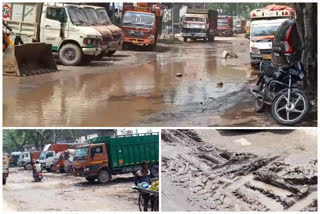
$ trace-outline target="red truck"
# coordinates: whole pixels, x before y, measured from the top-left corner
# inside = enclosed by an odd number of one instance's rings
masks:
[[[161,29],[162,15],[161,4],[157,3],[136,3],[136,7],[133,3],[123,3],[123,12],[122,23],[121,27],[124,33],[123,40],[123,48],[126,49],[130,45],[135,45],[148,47],[152,52],[156,48],[158,36]]]
[[[232,36],[233,34],[233,17],[231,16],[218,16],[217,27],[217,35],[222,36]]]

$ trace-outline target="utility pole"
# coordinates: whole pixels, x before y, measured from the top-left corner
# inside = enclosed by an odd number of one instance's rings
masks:
[[[115,23],[115,4],[113,1],[112,6],[112,22]]]
[[[236,3],[237,5],[237,17],[239,17],[238,8],[238,3]]]
[[[172,37],[174,37],[174,6],[172,6],[172,11],[171,15],[172,23]]]

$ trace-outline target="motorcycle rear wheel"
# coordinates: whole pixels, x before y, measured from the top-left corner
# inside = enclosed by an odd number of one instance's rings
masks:
[[[283,125],[292,126],[297,124],[302,121],[308,112],[310,108],[310,102],[308,98],[302,90],[294,89],[291,94],[290,100],[288,105],[287,91],[280,92],[274,99],[272,105],[272,116],[279,124]],[[291,113],[291,118],[290,116]]]

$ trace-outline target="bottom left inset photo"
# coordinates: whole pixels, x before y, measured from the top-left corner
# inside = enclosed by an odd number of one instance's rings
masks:
[[[133,128],[131,129],[3,129],[3,211],[159,211],[159,130],[151,128]]]

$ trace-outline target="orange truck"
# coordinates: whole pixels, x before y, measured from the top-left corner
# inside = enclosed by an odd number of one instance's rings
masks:
[[[126,49],[129,45],[143,46],[148,47],[152,52],[156,47],[159,33],[161,29],[162,16],[161,3],[136,3],[136,6],[132,3],[123,3],[123,12],[122,23],[121,27],[123,31],[124,35],[123,40],[123,48]]]

